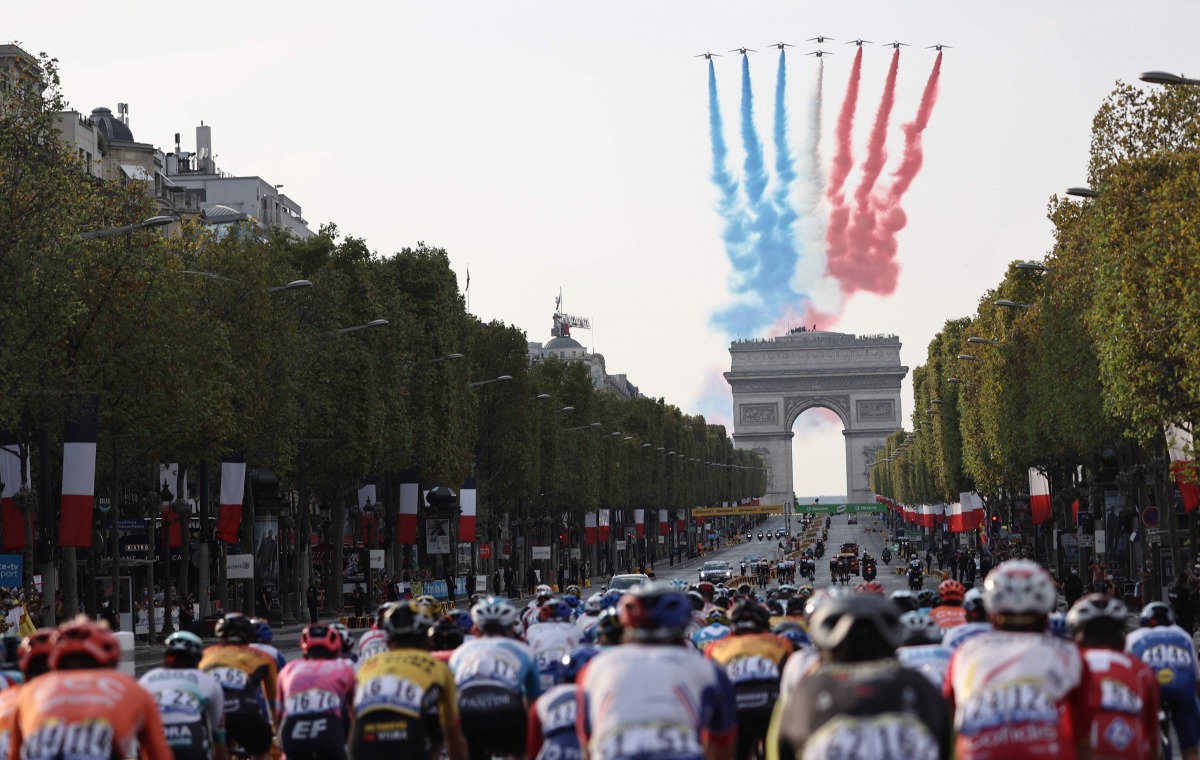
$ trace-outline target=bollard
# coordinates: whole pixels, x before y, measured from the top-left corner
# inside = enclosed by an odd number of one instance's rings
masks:
[[[121,654],[118,667],[118,671],[131,677],[136,677],[135,656],[135,650],[134,633],[121,631],[113,634],[119,645]]]

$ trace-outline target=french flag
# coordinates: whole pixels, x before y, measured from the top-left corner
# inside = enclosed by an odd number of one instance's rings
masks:
[[[1051,501],[1049,483],[1045,475],[1035,468],[1030,468],[1028,473],[1030,492],[1030,506],[1033,525],[1039,525],[1049,521],[1051,517]]]
[[[417,545],[417,525],[419,501],[421,497],[419,478],[414,469],[401,473],[399,489],[399,507],[396,537],[397,543],[403,545]]]
[[[982,499],[977,492],[970,492],[960,493],[960,498],[963,506],[964,526],[964,530],[974,530],[984,524],[985,520],[984,507]]]
[[[246,463],[243,456],[228,456],[221,461],[220,499],[218,511],[218,519],[217,538],[228,544],[238,544],[245,489]]]
[[[1166,425],[1166,435],[1173,476],[1186,512],[1193,512],[1200,504],[1200,477],[1194,457],[1193,435],[1189,432],[1173,425]]]
[[[947,512],[949,528],[951,532],[958,533],[964,531],[964,506],[961,500],[964,494],[960,494],[960,502],[948,505],[948,512]]]
[[[601,543],[607,543],[610,541],[611,529],[611,513],[609,509],[602,509],[598,511],[598,538]]]
[[[659,535],[667,535],[669,532],[669,512],[665,509],[660,509],[658,513],[658,519]]]
[[[84,398],[77,408],[68,413],[64,436],[62,493],[61,502],[58,545],[62,547],[90,547],[92,543],[92,516],[94,501],[96,458],[97,396],[91,395]]]
[[[635,513],[636,533],[638,538],[642,538],[644,536],[645,524],[645,509],[636,509]]]
[[[16,507],[14,498],[22,483],[20,468],[19,437],[15,432],[0,432],[0,481],[3,485],[3,489],[0,493],[0,547],[4,550],[25,550],[26,544],[25,515]]]
[[[595,545],[597,542],[597,527],[598,515],[594,512],[587,512],[584,517],[584,545]]]
[[[684,533],[686,529],[686,511],[682,509],[676,510],[676,531],[680,534]]]
[[[459,502],[461,510],[459,520],[459,526],[458,541],[464,543],[473,543],[476,539],[477,495],[477,482],[475,476],[470,476],[465,481],[459,493]]]

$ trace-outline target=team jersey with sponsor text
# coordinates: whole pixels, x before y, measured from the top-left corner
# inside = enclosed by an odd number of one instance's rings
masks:
[[[213,742],[223,743],[225,731],[224,694],[220,685],[211,675],[194,668],[171,668],[161,667],[150,670],[139,679],[139,684],[151,694],[157,704],[168,746],[177,754],[193,756],[191,752],[210,757]]]
[[[257,712],[269,720],[274,708],[278,670],[275,660],[267,653],[248,645],[218,644],[207,647],[199,664],[199,669],[212,675],[225,691],[225,711],[227,715],[237,712]]]
[[[970,622],[947,629],[943,633],[941,644],[952,654],[965,641],[977,635],[994,630],[989,622]]]
[[[760,633],[729,636],[708,644],[705,650],[705,656],[723,666],[735,687],[744,683],[767,681],[778,684],[785,661],[794,649],[790,641],[770,633]]]
[[[582,631],[574,623],[554,621],[538,623],[525,631],[525,639],[534,654],[544,691],[562,681],[562,658],[578,647],[582,641]]]
[[[939,644],[931,645],[905,646],[897,649],[896,656],[902,665],[921,673],[936,687],[940,690],[944,682],[951,654],[950,650]]]
[[[347,660],[337,658],[324,660],[318,659],[298,660],[286,665],[279,675],[277,715],[281,723],[288,716],[312,715],[343,716],[351,709],[356,685],[354,665]]]
[[[1154,672],[1163,700],[1167,702],[1195,698],[1200,671],[1197,667],[1195,646],[1191,636],[1177,625],[1141,628],[1129,633],[1126,639],[1126,651],[1136,656]]]
[[[1092,718],[1091,733],[1094,760],[1141,760],[1153,757],[1159,734],[1159,695],[1157,682],[1151,669],[1132,655],[1104,648],[1085,648],[1083,652],[1090,674],[1089,704]]]
[[[497,686],[523,696],[526,701],[531,702],[541,694],[543,690],[532,650],[526,643],[512,639],[497,637],[483,637],[458,647],[451,656],[449,663],[457,688],[461,690],[478,685]]]
[[[358,661],[359,667],[365,661],[376,654],[386,651],[388,649],[386,632],[378,628],[374,627],[363,633],[358,643]]]
[[[962,625],[966,622],[966,611],[962,606],[942,605],[930,609],[930,616],[939,629],[944,631]]]
[[[529,726],[527,744],[528,754],[536,760],[578,760],[581,756],[580,744],[576,730],[578,689],[575,684],[562,684],[553,687],[538,698],[529,713]]]

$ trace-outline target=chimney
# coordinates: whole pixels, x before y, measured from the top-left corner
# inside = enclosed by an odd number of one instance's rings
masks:
[[[212,154],[211,127],[203,125],[203,121],[196,129],[197,161],[197,171],[202,173],[211,174],[215,173],[215,164]]]

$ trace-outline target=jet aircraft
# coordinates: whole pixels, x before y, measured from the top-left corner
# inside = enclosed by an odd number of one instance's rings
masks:
[[[853,44],[860,47],[864,44],[872,44],[872,41],[861,39],[857,39],[844,43],[848,45]]]
[[[908,46],[908,44],[906,43],[896,41],[891,43],[882,43],[883,46],[889,46],[898,51],[901,46]]]
[[[941,44],[943,43],[936,43],[935,45],[929,46],[924,49],[932,49],[940,52],[944,49],[951,49],[952,46]]]
[[[826,55],[832,55],[833,53],[826,51],[820,50],[816,50],[805,54],[809,56],[814,56],[820,58]]]
[[[777,48],[782,51],[786,47],[794,47],[794,45],[786,43],[781,42],[777,43],[771,44],[767,47],[773,47]]]
[[[821,35],[816,36],[818,37],[811,38],[805,41],[814,41],[819,44],[823,44],[826,40],[835,41],[834,38],[829,37]]]
[[[737,52],[745,56],[749,52],[757,52],[756,50],[743,47],[741,48],[733,49],[728,52]]]
[[[705,52],[707,53],[700,54],[693,57],[702,57],[710,61],[712,57],[722,57],[718,54],[713,53],[709,52]]]

